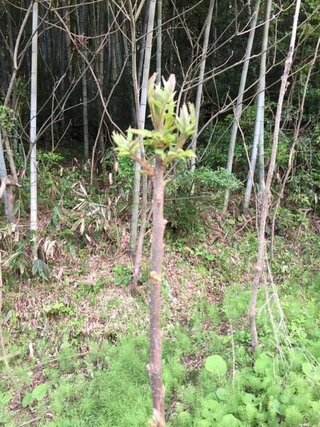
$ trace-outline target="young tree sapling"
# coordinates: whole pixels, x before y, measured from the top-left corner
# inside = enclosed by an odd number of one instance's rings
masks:
[[[164,250],[164,232],[166,223],[163,212],[164,204],[164,190],[165,186],[164,173],[165,167],[174,160],[195,156],[192,150],[184,150],[183,147],[187,139],[194,134],[196,125],[195,109],[193,104],[183,105],[177,115],[174,99],[175,95],[175,76],[171,74],[167,81],[163,79],[163,87],[156,83],[156,73],[149,79],[148,90],[148,103],[154,130],[128,129],[126,137],[118,133],[113,132],[113,137],[119,156],[127,156],[139,163],[143,172],[151,177],[153,185],[153,193],[152,212],[153,216],[152,231],[151,261],[150,284],[150,361],[148,366],[153,402],[153,414],[152,427],[161,427],[165,425],[164,397],[164,390],[162,382],[162,369],[161,365],[162,349],[162,337],[160,320],[161,312],[161,297],[162,265]],[[143,159],[137,155],[141,138],[148,152],[151,152],[151,157]]]

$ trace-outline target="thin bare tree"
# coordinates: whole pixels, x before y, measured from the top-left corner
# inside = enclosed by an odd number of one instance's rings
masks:
[[[145,126],[147,103],[147,89],[150,72],[150,65],[152,48],[152,44],[154,24],[156,5],[156,0],[150,0],[148,15],[148,23],[144,56],[142,81],[140,93],[140,101],[139,110],[137,114],[138,120],[138,128],[142,130]],[[134,172],[133,199],[132,203],[131,224],[130,247],[131,253],[134,254],[136,249],[138,227],[140,198],[141,168],[140,164],[136,161]],[[142,158],[144,157],[142,145],[138,155]]]
[[[191,146],[194,153],[196,153],[197,146],[198,130],[201,104],[203,88],[203,84],[207,57],[210,32],[215,1],[216,0],[210,0],[207,17],[205,23],[205,27],[202,51],[200,59],[199,75],[198,79],[199,83],[197,87],[196,102],[195,101],[196,117],[196,131],[192,138]],[[194,156],[191,160],[191,171],[195,171],[195,159]]]
[[[258,334],[256,322],[256,309],[259,287],[262,283],[262,279],[265,271],[266,243],[266,235],[265,237],[267,217],[269,213],[271,193],[271,186],[275,170],[279,139],[280,128],[284,99],[286,91],[288,79],[292,65],[294,48],[296,39],[299,14],[300,10],[301,0],[297,0],[295,10],[289,48],[285,63],[283,74],[281,80],[279,95],[276,112],[271,155],[265,187],[262,193],[261,211],[258,235],[258,252],[254,270],[254,274],[249,312],[249,316],[251,332],[251,344],[252,350],[256,350],[258,343]]]
[[[31,95],[30,118],[30,142],[31,146],[30,153],[30,228],[32,235],[32,244],[33,260],[37,260],[37,237],[38,219],[37,184],[37,151],[36,147],[37,131],[37,90],[38,68],[38,0],[33,1],[32,16],[32,51],[31,74]]]
[[[259,177],[260,191],[263,190],[264,184],[264,117],[265,101],[266,79],[266,64],[269,34],[270,18],[271,14],[272,0],[266,0],[266,7],[262,41],[260,64],[260,69],[258,87],[256,110],[256,114],[253,143],[246,188],[245,192],[243,208],[245,212],[249,206],[254,179],[254,175],[256,167],[256,163],[259,149]]]
[[[243,64],[239,88],[234,116],[235,116],[231,127],[231,132],[229,145],[227,165],[226,169],[230,173],[232,172],[235,148],[237,135],[239,126],[239,122],[242,114],[244,93],[246,84],[250,60],[252,50],[256,27],[259,12],[260,4],[260,0],[256,0],[255,7],[252,15],[250,18],[250,27],[249,34],[246,51]],[[228,207],[230,192],[226,191],[225,195],[224,208],[224,212],[226,212]]]

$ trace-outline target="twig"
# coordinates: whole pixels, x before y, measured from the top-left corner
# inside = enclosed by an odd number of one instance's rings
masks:
[[[37,417],[35,418],[34,418],[19,425],[18,427],[22,427],[28,425],[29,425],[41,419],[43,417]]]

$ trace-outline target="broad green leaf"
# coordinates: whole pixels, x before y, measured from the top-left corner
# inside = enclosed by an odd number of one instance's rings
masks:
[[[205,399],[203,402],[203,406],[206,408],[211,410],[214,411],[218,408],[219,408],[220,405],[218,401],[211,399]]]
[[[287,404],[290,400],[290,395],[288,393],[284,392],[283,392],[280,397],[280,401],[285,404]]]
[[[280,403],[277,399],[273,398],[275,399],[270,400],[270,405],[273,410],[278,413],[279,413]]]
[[[223,417],[220,424],[221,427],[238,427],[243,426],[243,425],[240,420],[235,417],[231,414],[227,414],[223,416]]]
[[[112,133],[112,138],[114,142],[117,146],[122,147],[126,146],[128,144],[127,140],[122,134],[115,132]]]
[[[205,366],[206,370],[215,375],[219,376],[223,376],[225,375],[227,371],[227,367],[226,363],[223,358],[219,355],[212,355],[206,358]]]
[[[2,403],[3,404],[5,405],[9,403],[12,397],[13,396],[9,393],[5,393],[0,391],[0,408]]]
[[[39,401],[43,400],[48,391],[49,387],[50,386],[46,383],[42,383],[44,384],[40,384],[34,388],[31,394],[32,394],[32,399],[35,400]]]
[[[32,393],[31,392],[27,392],[25,396],[23,398],[21,404],[23,408],[25,408],[30,405],[33,401],[34,400],[32,396]]]
[[[216,394],[219,400],[225,401],[226,400],[229,398],[230,394],[228,390],[224,388],[219,388],[216,390]]]
[[[254,371],[259,374],[263,374],[272,367],[272,360],[269,356],[264,353],[263,353],[258,356],[254,365]]]
[[[281,391],[281,387],[277,384],[274,384],[270,386],[267,390],[268,397],[269,396],[275,397],[279,395]]]
[[[251,404],[255,403],[256,399],[256,397],[252,394],[248,393],[244,393],[242,396],[242,399],[243,403],[247,404]]]

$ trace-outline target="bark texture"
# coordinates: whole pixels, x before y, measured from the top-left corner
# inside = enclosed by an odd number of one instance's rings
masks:
[[[164,197],[164,166],[160,157],[156,157],[153,181],[153,203],[152,207],[153,213],[152,245],[151,252],[152,259],[150,277],[151,292],[150,299],[150,352],[149,373],[152,391],[153,407],[153,427],[161,427],[165,425],[164,414],[164,389],[162,381],[162,343],[161,320],[161,274],[164,250],[164,242],[163,242],[165,226],[165,220],[163,215]]]

